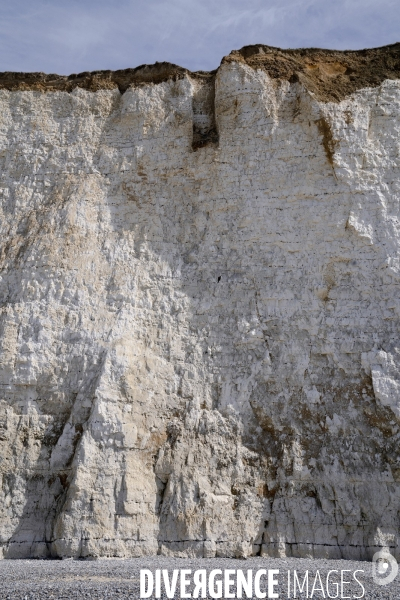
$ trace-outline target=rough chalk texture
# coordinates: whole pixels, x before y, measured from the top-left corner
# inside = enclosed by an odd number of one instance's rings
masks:
[[[265,70],[231,55],[214,74],[198,76],[185,72],[120,89],[24,90],[0,89],[0,373],[1,449],[0,540],[3,557],[54,556],[66,557],[163,555],[208,557],[253,555],[366,559],[382,545],[400,558],[399,518],[400,494],[399,430],[400,420],[400,81],[392,76],[356,90],[339,101],[322,102],[300,77],[274,77]],[[316,65],[325,79],[344,76],[337,61],[334,70]]]

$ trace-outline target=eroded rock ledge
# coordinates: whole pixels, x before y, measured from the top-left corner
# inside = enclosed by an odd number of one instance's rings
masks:
[[[216,73],[193,73],[166,63],[131,70],[62,77],[38,74],[3,74],[0,95],[0,545],[3,557],[50,556],[134,556],[159,553],[180,556],[299,556],[369,558],[377,548],[386,547],[399,558],[400,441],[400,262],[400,111],[399,45],[357,52],[313,50],[282,51],[264,46],[247,47],[226,57]]]

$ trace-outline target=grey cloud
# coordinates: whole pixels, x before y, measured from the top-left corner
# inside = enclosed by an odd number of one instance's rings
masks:
[[[324,0],[116,0],[112,2],[105,0],[15,0],[0,7],[0,70],[57,72],[62,74],[98,69],[114,69],[165,60],[176,63],[194,70],[216,68],[222,57],[231,50],[247,44],[260,43],[283,47],[298,47],[311,46],[347,49],[377,46],[395,42],[399,38],[400,14],[397,0],[338,0],[330,2]]]

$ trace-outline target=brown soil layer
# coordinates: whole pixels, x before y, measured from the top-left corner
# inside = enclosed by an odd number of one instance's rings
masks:
[[[378,86],[386,79],[400,79],[400,42],[379,48],[351,51],[344,51],[317,49],[284,50],[260,44],[244,47],[240,50],[232,51],[222,62],[242,62],[254,69],[260,69],[266,72],[274,79],[284,79],[293,82],[299,81],[321,101],[339,101],[359,89]],[[215,71],[211,72],[193,72],[173,64],[165,62],[152,65],[143,65],[133,69],[97,71],[64,76],[40,73],[16,73],[8,72],[0,73],[0,89],[14,90],[65,91],[69,92],[78,87],[93,91],[117,88],[123,93],[128,87],[152,83],[156,84],[169,79],[178,79],[188,75],[192,77],[206,79],[215,75]]]
[[[34,73],[6,72],[0,73],[0,89],[6,89],[11,91],[20,90],[55,91],[65,91],[70,92],[77,87],[93,91],[118,88],[123,94],[128,87],[152,83],[157,84],[170,79],[181,79],[187,74],[195,78],[207,79],[213,76],[215,72],[204,72],[200,71],[193,73],[186,69],[168,62],[157,63],[150,65],[144,65],[134,68],[113,71],[109,70],[88,72],[66,76],[38,72]]]
[[[400,79],[400,42],[383,47],[354,51],[343,51],[316,49],[283,50],[263,45],[244,46],[241,50],[231,52],[222,62],[243,62],[254,69],[260,69],[268,73],[273,79],[284,79],[294,82],[299,81],[321,101],[340,101],[357,90],[365,88],[378,86],[386,79]]]

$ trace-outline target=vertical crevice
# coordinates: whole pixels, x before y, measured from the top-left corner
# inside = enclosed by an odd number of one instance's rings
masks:
[[[219,140],[215,116],[215,74],[211,74],[194,80],[193,109],[193,130],[192,149],[195,151],[200,148],[210,145],[217,145]]]

